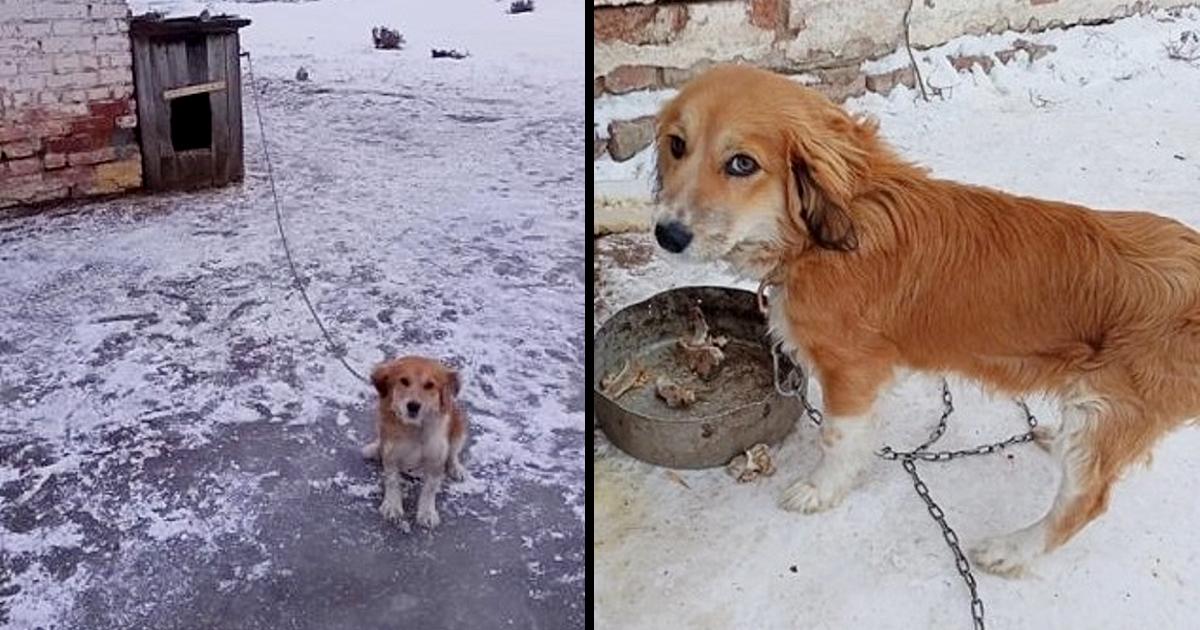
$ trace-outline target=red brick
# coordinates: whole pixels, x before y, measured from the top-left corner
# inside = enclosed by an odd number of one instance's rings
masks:
[[[0,144],[26,139],[32,134],[32,130],[27,126],[21,125],[19,126],[0,126]]]
[[[94,164],[114,160],[117,156],[116,150],[111,147],[103,147],[98,149],[68,154],[67,158],[68,162],[71,166]]]
[[[43,165],[46,170],[51,170],[65,167],[67,163],[67,155],[60,153],[48,153],[43,156]]]
[[[604,77],[604,84],[607,91],[613,94],[622,94],[638,90],[661,86],[659,69],[651,66],[620,66]]]
[[[662,85],[665,87],[680,87],[715,64],[711,61],[706,60],[698,62],[689,68],[678,68],[666,67],[662,68]]]
[[[88,183],[94,180],[95,166],[76,166],[50,171],[43,172],[43,176],[47,181],[51,181],[63,186],[71,186]]]
[[[92,116],[113,119],[131,113],[129,108],[130,102],[128,99],[119,99],[115,100],[94,102],[88,104],[89,110]]]
[[[114,117],[102,116],[90,116],[82,118],[78,118],[70,122],[70,133],[99,134],[107,134],[112,132],[116,127],[116,123]]]
[[[608,150],[613,159],[619,162],[629,159],[653,142],[655,130],[655,116],[646,116],[629,121],[615,121],[609,124],[609,135]]]
[[[40,172],[42,169],[42,163],[40,157],[30,157],[22,159],[9,160],[4,163],[9,174],[15,176],[28,175]]]
[[[915,75],[912,66],[905,66],[883,74],[873,75],[865,77],[865,85],[866,89],[872,92],[887,95],[898,85],[903,84],[910,88],[916,87]]]
[[[661,45],[671,43],[688,22],[688,10],[685,5],[673,4],[664,6],[643,6],[597,7],[593,13],[593,29],[595,40],[602,43],[623,42],[636,45]]]
[[[69,189],[67,185],[53,180],[45,180],[41,174],[34,174],[7,179],[4,186],[0,187],[0,205],[14,205],[10,202],[15,202],[19,204],[32,203],[67,197]]]
[[[22,140],[10,142],[0,145],[0,157],[7,159],[12,159],[28,157],[34,155],[40,148],[40,140],[36,139]]]
[[[99,135],[92,133],[77,133],[68,136],[58,137],[46,140],[45,145],[47,152],[64,153],[75,153],[105,147],[108,143],[108,135]]]
[[[69,131],[69,126],[66,121],[56,120],[45,120],[30,125],[31,132],[40,137],[47,138],[62,136],[67,135]]]
[[[961,72],[969,72],[973,66],[978,65],[982,68],[985,73],[990,72],[995,65],[995,61],[991,56],[985,55],[960,55],[956,56],[946,56],[956,71]]]
[[[748,20],[753,25],[762,29],[772,31],[781,30],[785,24],[786,10],[781,0],[751,0],[747,7]]]

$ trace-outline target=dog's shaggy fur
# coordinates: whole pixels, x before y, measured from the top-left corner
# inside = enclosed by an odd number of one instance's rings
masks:
[[[416,522],[427,528],[434,528],[441,522],[434,502],[445,476],[458,481],[466,474],[460,458],[467,431],[466,415],[455,400],[461,387],[458,373],[434,359],[410,355],[379,365],[370,376],[379,396],[377,427],[378,438],[363,448],[364,457],[382,461],[384,494],[380,509],[385,518],[397,522],[403,531],[409,531],[403,507],[404,495],[402,473],[420,473],[424,478],[417,504]]]
[[[657,134],[659,238],[664,247],[705,260],[721,260],[772,287],[770,325],[787,349],[813,368],[822,385],[828,421],[822,430],[823,458],[813,473],[785,490],[782,506],[807,512],[834,507],[850,489],[874,447],[874,401],[899,368],[966,375],[1004,394],[1051,393],[1062,401],[1062,429],[1047,438],[1062,464],[1063,478],[1053,506],[1044,517],[1023,530],[988,540],[973,548],[975,562],[994,573],[1019,574],[1039,555],[1061,545],[1106,509],[1112,484],[1129,464],[1146,457],[1157,438],[1200,412],[1200,235],[1176,221],[1142,212],[1105,212],[937,179],[901,158],[879,138],[875,122],[852,116],[814,91],[776,74],[741,66],[720,66],[692,80],[660,113]]]

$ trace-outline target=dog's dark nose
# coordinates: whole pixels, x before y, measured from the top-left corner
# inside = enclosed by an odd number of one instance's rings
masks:
[[[658,243],[665,249],[674,253],[679,253],[683,251],[691,241],[693,236],[691,231],[683,224],[677,221],[672,221],[664,223],[657,223],[655,229],[655,236]]]
[[[413,401],[407,403],[406,407],[410,417],[415,417],[419,413],[420,409],[420,403]]]

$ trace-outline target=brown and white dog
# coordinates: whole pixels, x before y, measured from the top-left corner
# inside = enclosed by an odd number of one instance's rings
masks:
[[[416,523],[427,528],[434,528],[441,522],[434,501],[445,477],[460,481],[466,473],[459,456],[466,438],[466,415],[455,400],[461,387],[458,373],[434,359],[409,355],[380,365],[370,375],[379,396],[377,439],[363,448],[363,457],[382,461],[384,496],[379,510],[385,518],[396,521],[404,532],[411,530],[404,518],[404,489],[401,473],[422,473],[423,483],[417,503]]]
[[[818,93],[781,76],[745,66],[721,66],[693,79],[659,114],[656,138],[659,207],[654,234],[662,248],[703,260],[721,261],[770,287],[770,329],[790,353],[812,368],[822,387],[827,420],[821,432],[822,459],[811,474],[788,487],[780,499],[783,508],[814,513],[839,504],[878,445],[875,430],[876,398],[899,368],[964,375],[1006,394],[1050,393],[1061,400],[1061,429],[1042,435],[1063,466],[1061,484],[1049,513],[1023,529],[983,541],[971,550],[978,565],[995,573],[1017,575],[1040,555],[1058,547],[1106,509],[1112,483],[1130,463],[1145,459],[1158,438],[1200,413],[1200,235],[1176,221],[1142,212],[1105,212],[937,179],[901,158],[878,137],[876,123],[850,115]]]

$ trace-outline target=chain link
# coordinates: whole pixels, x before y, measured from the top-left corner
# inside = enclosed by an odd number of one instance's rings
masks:
[[[1023,399],[1017,401],[1029,430],[998,442],[990,443],[967,449],[933,451],[927,450],[945,435],[949,418],[954,412],[953,399],[947,382],[943,379],[941,384],[943,409],[938,422],[927,440],[911,451],[898,451],[887,445],[875,454],[884,460],[899,461],[912,480],[916,492],[925,504],[928,512],[940,529],[946,543],[954,556],[956,569],[967,587],[971,598],[971,612],[975,630],[985,630],[984,605],[978,594],[977,584],[968,560],[962,549],[957,535],[947,522],[944,512],[931,496],[927,487],[917,472],[916,461],[941,462],[971,456],[990,454],[1014,445],[1034,440],[1038,421]],[[773,359],[775,389],[783,396],[798,398],[808,418],[819,429],[824,419],[822,412],[814,407],[808,399],[808,374],[800,365],[794,364],[789,372],[781,375],[782,345],[776,342],[771,348]]]

